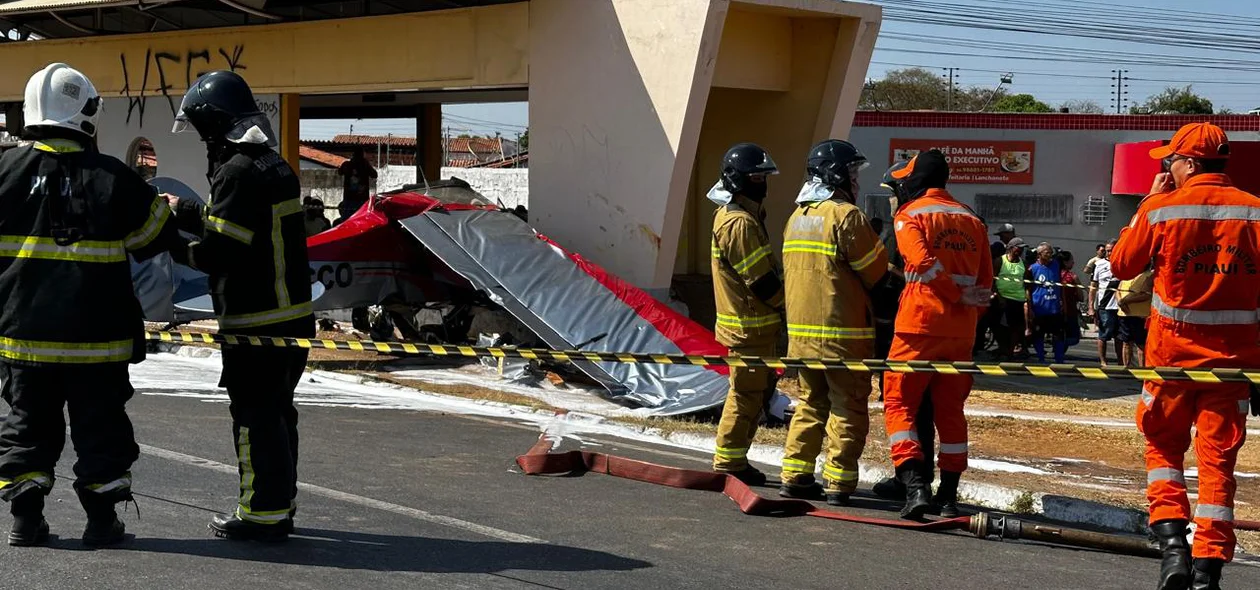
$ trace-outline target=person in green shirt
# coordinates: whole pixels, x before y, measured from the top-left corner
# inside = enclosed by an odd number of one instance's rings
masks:
[[[991,325],[994,327],[999,345],[998,352],[999,359],[1003,360],[1011,358],[1018,349],[1022,352],[1022,344],[1025,333],[1025,308],[1026,298],[1025,281],[1027,269],[1024,263],[1023,253],[1027,246],[1023,239],[1016,237],[1008,241],[1005,255],[1000,260],[1000,266],[997,270],[993,300],[994,316]]]

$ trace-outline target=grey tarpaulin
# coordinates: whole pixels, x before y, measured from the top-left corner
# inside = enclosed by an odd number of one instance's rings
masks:
[[[211,316],[209,314],[191,312],[175,308],[176,304],[208,291],[207,278],[205,274],[184,266],[175,264],[168,253],[163,253],[143,262],[131,261],[133,283],[146,320],[157,322],[187,321]],[[203,198],[185,184],[173,178],[157,177],[148,181],[161,193],[168,193],[183,199],[191,199],[204,203]]]
[[[496,211],[443,211],[437,210],[401,221],[402,225],[443,261],[523,322],[552,348],[596,351],[681,354],[679,347],[602,284],[582,270],[561,251],[538,237],[533,229],[511,213]],[[603,363],[582,363],[576,365],[606,388],[614,398],[651,409],[651,415],[674,415],[694,412],[723,404],[729,383],[724,375],[698,366]]]

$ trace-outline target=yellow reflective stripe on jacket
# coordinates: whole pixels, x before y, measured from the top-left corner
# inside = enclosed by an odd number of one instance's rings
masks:
[[[17,476],[11,480],[0,478],[0,490],[5,490],[6,488],[13,487],[26,482],[31,481],[40,486],[46,488],[52,488],[56,479],[51,473],[45,472],[29,472]]]
[[[85,364],[130,361],[134,351],[134,341],[128,340],[94,343],[74,343],[26,340],[0,337],[0,358],[18,361],[64,364]]]
[[[820,241],[798,240],[790,240],[785,242],[783,252],[788,253],[796,252],[803,253],[813,253],[834,256],[838,253],[836,245]]]
[[[238,517],[242,511],[248,513],[255,493],[254,488],[255,473],[253,468],[249,427],[241,426],[237,436],[237,448],[238,460],[241,476],[241,481],[240,485],[241,493],[239,504]]]
[[[144,225],[127,236],[124,241],[125,249],[130,250],[136,250],[146,247],[159,235],[160,231],[172,214],[164,199],[155,198],[150,209],[150,214]]]
[[[874,248],[860,259],[850,262],[850,267],[856,271],[860,271],[868,267],[877,259],[879,255],[884,249],[882,244],[876,243]]]
[[[126,472],[123,476],[110,482],[98,484],[91,484],[86,486],[86,490],[100,494],[104,494],[122,489],[130,489],[132,482],[132,476],[131,472]]]
[[[300,203],[297,199],[291,199],[272,206],[271,237],[275,278],[275,289],[278,307],[288,307],[291,302],[287,287],[286,276],[287,272],[285,256],[285,246],[282,231],[282,218],[289,215],[300,214],[303,210]]]
[[[214,216],[207,216],[206,221],[206,228],[241,242],[247,245],[251,245],[254,235],[253,231],[225,219]]]
[[[68,246],[58,245],[54,239],[34,236],[8,236],[0,235],[0,257],[38,259],[85,262],[113,263],[126,261],[126,252],[121,241],[97,241],[83,240]]]
[[[826,339],[872,339],[876,336],[874,328],[843,328],[795,324],[788,323],[788,330],[789,336]]]
[[[274,511],[256,511],[248,510],[242,506],[238,506],[237,515],[241,520],[249,521],[253,523],[271,525],[278,524],[288,519],[292,509],[286,509]]]
[[[814,474],[817,464],[795,459],[784,458],[782,464],[783,471],[789,473]]]
[[[743,260],[733,265],[734,270],[740,274],[744,274],[756,264],[766,258],[771,254],[771,250],[769,246],[762,246],[750,254]]]
[[[859,479],[859,470],[846,470],[842,468],[836,467],[829,463],[824,465],[823,472],[824,477],[832,481],[840,483],[856,483]]]
[[[715,455],[721,458],[728,459],[737,459],[746,458],[749,450],[748,448],[735,448],[715,447]]]
[[[86,149],[79,143],[72,140],[55,138],[35,142],[31,145],[34,149],[50,153],[75,153],[82,152]]]
[[[235,329],[255,327],[298,319],[313,313],[313,308],[310,302],[255,313],[235,315],[225,315],[219,318],[218,322],[221,329]]]
[[[717,314],[717,325],[722,326],[736,328],[752,328],[773,326],[778,324],[782,320],[777,313],[769,315],[752,317],[742,317],[724,314]]]
[[[717,259],[722,259],[722,252],[720,248],[716,245],[716,240],[711,240],[711,252],[712,258]]]

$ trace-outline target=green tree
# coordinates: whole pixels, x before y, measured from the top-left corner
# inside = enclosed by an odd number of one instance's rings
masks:
[[[1053,112],[1053,109],[1045,103],[1038,100],[1030,94],[1017,94],[1004,97],[998,100],[992,105],[991,110],[998,112],[1023,113],[1046,113]]]
[[[1004,87],[992,88],[986,88],[975,86],[961,92],[962,98],[955,97],[956,110],[972,112],[987,111],[993,111],[993,105],[1011,95]]]
[[[948,102],[947,82],[931,71],[921,68],[908,68],[888,71],[884,79],[870,82],[865,86],[860,101],[860,108],[867,110],[932,110],[943,109]]]
[[[1192,86],[1188,85],[1184,87],[1168,87],[1163,91],[1149,97],[1143,105],[1132,107],[1131,114],[1214,114],[1214,109],[1211,101],[1193,92]]]
[[[978,86],[956,87],[951,94],[948,82],[935,72],[922,68],[908,68],[889,71],[883,79],[868,82],[862,92],[859,108],[865,110],[948,110],[967,112],[977,112],[984,109],[985,105],[1000,100],[1010,94],[1004,89]]]
[[[1060,109],[1066,109],[1070,113],[1097,114],[1102,114],[1104,111],[1101,105],[1095,101],[1091,100],[1081,100],[1070,100],[1065,102],[1060,105]]]
[[[527,129],[520,137],[518,143],[518,147],[521,152],[528,151],[529,147],[529,130]]]

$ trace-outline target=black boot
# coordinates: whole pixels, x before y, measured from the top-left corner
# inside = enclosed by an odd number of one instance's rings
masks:
[[[786,498],[812,500],[816,500],[823,496],[823,487],[815,479],[813,475],[797,475],[787,480],[783,481],[780,487],[779,496]]]
[[[36,489],[24,492],[12,499],[10,507],[13,518],[13,525],[8,537],[8,545],[21,547],[41,545],[47,541],[49,534],[49,526],[43,515],[45,496],[43,490]]]
[[[83,489],[77,489],[76,493],[87,515],[88,519],[82,538],[84,545],[91,547],[103,547],[117,544],[123,541],[125,537],[125,525],[117,517],[115,505],[120,502],[133,500],[129,491],[101,494]]]
[[[957,492],[961,474],[956,472],[941,471],[941,482],[933,499],[935,510],[938,515],[945,518],[956,518],[960,514],[957,502]]]
[[[873,493],[878,497],[891,500],[903,500],[906,496],[906,489],[904,484],[893,476],[876,483],[872,488]]]
[[[906,486],[906,503],[901,512],[902,518],[910,520],[919,520],[932,509],[931,492],[924,476],[924,463],[920,460],[909,460],[896,468],[897,478]]]
[[[260,524],[240,519],[236,514],[216,514],[209,525],[216,537],[232,540],[253,540],[269,542],[277,542],[286,541],[293,530],[293,519],[289,518],[276,524]]]
[[[849,506],[852,492],[841,490],[838,482],[833,482],[828,480],[824,490],[824,499],[827,504],[833,506]]]
[[[1216,559],[1196,558],[1193,562],[1193,578],[1191,590],[1221,590],[1220,581],[1224,560]]]
[[[738,471],[717,471],[720,473],[731,475],[742,482],[751,487],[757,487],[764,486],[767,480],[765,474],[753,466],[749,465]]]
[[[1191,579],[1190,548],[1186,538],[1188,533],[1187,527],[1189,523],[1184,520],[1165,520],[1154,523],[1150,527],[1152,532],[1156,537],[1163,555],[1161,564],[1158,590],[1188,590]]]

